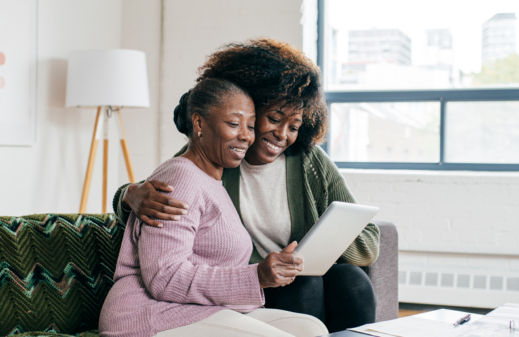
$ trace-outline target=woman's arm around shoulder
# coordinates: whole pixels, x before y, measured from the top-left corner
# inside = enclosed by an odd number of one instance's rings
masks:
[[[151,296],[157,300],[178,303],[192,303],[204,305],[262,305],[264,300],[263,293],[260,288],[257,271],[257,265],[248,265],[229,267],[210,266],[206,264],[195,264],[191,258],[197,245],[205,244],[200,239],[195,241],[197,234],[203,225],[203,214],[210,206],[204,196],[204,188],[210,188],[199,176],[193,174],[188,168],[176,165],[173,171],[159,170],[150,178],[157,179],[179,187],[165,195],[173,198],[183,200],[191,206],[189,212],[177,221],[164,220],[164,228],[158,228],[147,226],[140,226],[140,233],[138,244],[138,250],[139,260],[143,281]],[[216,211],[215,218],[210,223],[219,219]]]
[[[132,184],[130,183],[122,185],[115,193],[112,203],[116,217],[122,224],[126,224],[130,215],[132,210],[136,213],[136,216],[147,224],[156,227],[160,227],[161,223],[153,220],[149,219],[152,215],[156,218],[177,220],[179,214],[185,214],[186,205],[182,202],[177,200],[161,197],[157,191],[163,191],[170,192],[173,188],[158,180],[148,180]],[[187,150],[188,144],[185,144],[173,157],[178,157]],[[132,198],[128,197],[129,189],[140,190],[142,193],[132,192]],[[128,203],[128,199],[135,201],[132,203]],[[148,204],[144,203],[148,200]]]
[[[377,226],[370,222],[342,255],[340,259],[341,262],[348,263],[359,266],[368,266],[374,263],[378,257],[380,240],[380,232]],[[340,201],[353,203],[357,202],[348,187],[343,177],[335,164],[327,154],[320,147],[316,146],[312,151],[314,156],[322,166],[323,174],[325,178],[328,197],[328,204],[334,201]]]
[[[121,222],[122,224],[126,225],[131,212],[129,208],[124,206],[123,201],[123,197],[126,191],[131,184],[127,183],[118,188],[114,196],[112,203],[113,209],[115,213],[117,220]],[[138,182],[143,183],[144,181]]]

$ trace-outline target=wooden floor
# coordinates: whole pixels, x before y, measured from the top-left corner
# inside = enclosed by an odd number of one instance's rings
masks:
[[[399,317],[404,317],[418,314],[435,310],[443,308],[448,309],[461,311],[474,313],[478,314],[485,315],[493,309],[478,308],[474,308],[447,306],[442,306],[421,304],[403,303],[399,303]]]
[[[399,311],[399,317],[405,317],[413,315],[422,313],[427,311],[408,310],[401,309]]]

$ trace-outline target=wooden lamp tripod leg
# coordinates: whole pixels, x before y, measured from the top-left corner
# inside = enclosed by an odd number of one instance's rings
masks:
[[[126,141],[125,133],[124,131],[122,119],[119,108],[117,108],[117,112],[118,118],[116,118],[116,122],[120,140],[123,153],[129,178],[129,179],[131,183],[135,183],[135,180],[132,166]]]
[[[108,152],[109,130],[109,120],[108,116],[104,113],[104,119],[105,119],[103,127],[104,128],[103,155],[103,174],[102,207],[102,213],[106,213],[107,207],[107,193],[108,171]]]
[[[79,213],[85,213],[88,200],[89,191],[91,182],[98,142],[100,135],[104,118],[100,118],[101,111],[101,107],[98,107],[92,140],[86,174],[83,189],[81,200]]]

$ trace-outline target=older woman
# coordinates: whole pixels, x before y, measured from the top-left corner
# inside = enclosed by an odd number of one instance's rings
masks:
[[[168,223],[161,229],[141,225],[141,221],[132,213],[128,221],[114,277],[115,282],[106,299],[101,312],[99,325],[101,336],[162,336],[292,336],[313,336],[326,334],[327,330],[319,320],[309,316],[268,309],[258,309],[264,305],[264,287],[290,284],[303,267],[301,258],[291,253],[296,246],[295,242],[277,255],[277,267],[268,268],[285,276],[274,281],[258,272],[264,269],[257,264],[248,264],[252,249],[252,243],[221,181],[224,168],[238,167],[255,137],[254,132],[255,110],[253,102],[243,89],[227,81],[215,79],[206,79],[199,82],[195,88],[183,96],[175,111],[175,122],[179,131],[187,135],[190,141],[186,150],[181,156],[169,160],[158,167],[149,179],[158,179],[178,187],[175,191],[168,193],[169,197],[183,200],[191,205],[190,212],[175,223]]]
[[[291,242],[300,241],[332,201],[356,202],[336,166],[316,144],[323,140],[327,131],[328,113],[322,97],[319,69],[297,49],[285,43],[268,39],[260,39],[241,44],[232,44],[213,54],[200,69],[201,75],[198,80],[210,78],[224,78],[238,84],[249,92],[256,105],[256,139],[239,168],[224,170],[223,183],[255,245],[250,263],[266,262],[265,266],[271,265],[277,253]],[[369,278],[358,266],[368,266],[378,258],[379,232],[375,224],[368,224],[328,273],[321,277],[297,277],[293,283],[282,288],[265,289],[266,307],[310,314],[322,320],[331,332],[337,331],[375,321],[376,300]],[[191,211],[184,206],[187,201],[170,199],[155,191],[155,188],[166,191],[171,190],[169,186],[155,180],[140,184],[123,186],[114,198],[114,208],[122,222],[127,218],[128,206],[146,223],[153,226],[166,219],[180,219]],[[268,276],[272,270],[259,270]]]

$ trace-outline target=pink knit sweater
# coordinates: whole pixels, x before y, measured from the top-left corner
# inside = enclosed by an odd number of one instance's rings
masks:
[[[158,167],[149,179],[158,179],[176,187],[168,196],[186,202],[189,206],[187,215],[182,216],[180,221],[163,221],[164,228],[156,228],[144,225],[132,212],[125,232],[114,277],[115,284],[108,294],[101,311],[99,327],[101,336],[152,336],[159,332],[197,322],[223,309],[231,309],[241,312],[249,312],[264,305],[264,294],[259,285],[257,266],[248,264],[252,249],[252,242],[221,182],[211,178],[189,160],[181,157],[171,159]]]

